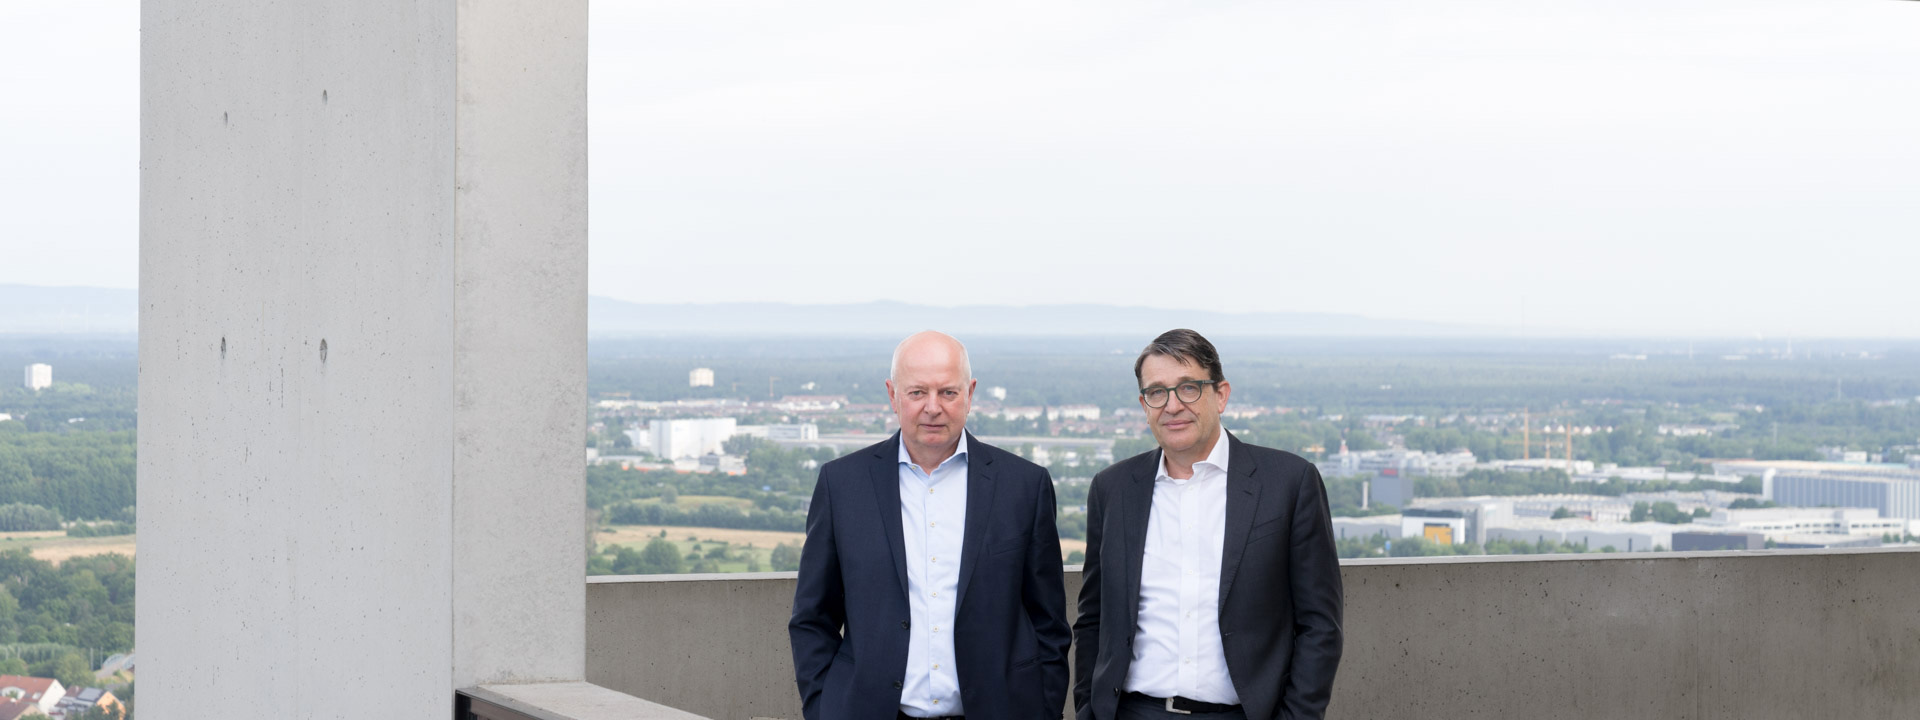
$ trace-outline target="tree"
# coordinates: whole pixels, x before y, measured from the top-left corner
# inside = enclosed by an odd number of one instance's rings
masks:
[[[1070,552],[1065,560],[1066,564],[1083,564],[1085,560],[1085,556],[1084,552],[1077,550]]]
[[[782,543],[774,548],[771,553],[770,561],[774,571],[790,571],[797,570],[799,566],[800,552],[792,546]]]
[[[1563,519],[1572,518],[1574,515],[1569,509],[1564,506],[1555,508],[1550,519]]]
[[[58,679],[66,687],[86,687],[94,678],[88,662],[79,652],[68,652],[31,665],[28,672],[33,676]]]
[[[685,567],[676,545],[668,541],[656,539],[651,541],[641,552],[641,559],[644,574],[672,574],[684,572]]]

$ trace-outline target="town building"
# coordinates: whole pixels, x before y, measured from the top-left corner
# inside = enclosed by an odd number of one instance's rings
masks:
[[[689,387],[710,387],[714,386],[714,372],[708,368],[695,368],[689,372]]]
[[[50,713],[66,694],[65,689],[57,679],[10,675],[0,675],[0,697],[9,697],[30,702],[40,713]]]
[[[1324,476],[1346,477],[1378,475],[1456,477],[1463,475],[1475,465],[1475,458],[1471,451],[1462,449],[1447,453],[1439,453],[1396,449],[1349,451],[1343,445],[1342,450],[1317,465]]]
[[[1679,552],[1729,550],[1756,550],[1765,548],[1765,538],[1761,533],[1738,532],[1709,532],[1688,531],[1673,533],[1673,550]]]
[[[1434,509],[1411,509],[1403,513],[1356,518],[1344,517],[1332,519],[1335,539],[1360,539],[1379,536],[1387,539],[1418,538],[1439,544],[1452,545],[1468,542],[1465,518],[1458,512]]]
[[[60,700],[50,715],[57,720],[76,720],[88,712],[97,708],[124,715],[126,709],[124,704],[111,692],[101,688],[88,687],[71,693]]]
[[[1920,519],[1920,471],[1908,465],[1892,464],[1870,464],[1800,461],[1727,461],[1713,464],[1717,473],[1761,476],[1765,496],[1780,505],[1803,507],[1873,508],[1884,518]]]
[[[1777,542],[1783,541],[1790,535],[1812,534],[1869,536],[1876,537],[1887,534],[1906,534],[1910,522],[1902,518],[1885,518],[1874,508],[1793,507],[1745,509],[1717,509],[1708,517],[1694,519],[1695,526],[1760,533]]]
[[[25,366],[24,387],[30,390],[37,390],[49,388],[52,384],[52,365],[36,363]]]
[[[1070,420],[1078,420],[1089,421],[1098,420],[1101,415],[1100,407],[1093,405],[1065,405],[1067,406],[1051,407],[1047,408],[1046,415],[1049,421]]]
[[[663,460],[697,459],[707,454],[721,452],[724,442],[736,434],[737,420],[731,417],[718,418],[672,419],[655,419],[649,421],[644,444],[636,429],[628,431],[636,447],[650,447],[653,454]]]
[[[1622,552],[1640,552],[1672,547],[1674,529],[1687,526],[1652,522],[1629,523],[1588,521],[1583,519],[1550,519],[1517,517],[1505,526],[1489,528],[1488,534],[1489,540],[1504,540],[1538,544],[1543,542],[1551,544],[1570,543],[1594,550],[1610,547]]]

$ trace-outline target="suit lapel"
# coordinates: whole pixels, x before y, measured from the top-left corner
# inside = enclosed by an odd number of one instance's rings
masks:
[[[983,544],[993,505],[994,494],[997,483],[993,482],[992,457],[981,443],[969,434],[968,438],[966,518],[964,527],[960,569],[955,607],[959,608],[966,597],[970,579],[984,549]]]
[[[1262,486],[1255,476],[1256,469],[1252,454],[1245,444],[1228,433],[1229,444],[1226,513],[1222,565],[1220,572],[1219,605],[1223,609],[1241,562],[1253,522]]]
[[[879,511],[878,520],[886,536],[901,593],[906,594],[908,586],[906,571],[901,509],[899,465],[898,457],[900,437],[897,432],[891,441],[882,445],[876,450],[870,467],[874,492]]]
[[[1157,451],[1152,460],[1137,467],[1121,496],[1122,525],[1124,529],[1127,593],[1125,605],[1130,618],[1134,618],[1138,609],[1144,558],[1144,548],[1150,519],[1155,478],[1159,463],[1159,454]]]

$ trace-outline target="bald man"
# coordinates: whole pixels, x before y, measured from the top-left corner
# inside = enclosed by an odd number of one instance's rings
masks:
[[[1046,469],[971,437],[964,429],[975,387],[966,351],[958,341],[941,333],[923,331],[897,346],[886,390],[902,429],[888,440],[822,465],[810,508],[789,632],[798,687],[806,720],[895,720],[902,718],[1058,719],[1062,716],[1068,679],[1066,654],[1070,644],[1052,483]]]

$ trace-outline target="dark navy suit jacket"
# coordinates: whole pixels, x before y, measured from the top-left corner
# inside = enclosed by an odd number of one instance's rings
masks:
[[[1328,703],[1342,648],[1342,584],[1324,484],[1316,468],[1298,455],[1245,443],[1229,435],[1227,502],[1217,618],[1229,677],[1250,720],[1321,718]],[[1157,449],[1122,461],[1097,474],[1090,487],[1087,550],[1075,624],[1075,701],[1078,720],[1114,719],[1132,659],[1145,545],[1160,454]]]
[[[822,466],[809,513],[789,632],[798,687],[806,720],[894,720],[899,709],[911,630],[899,489],[899,434]],[[1055,494],[1046,469],[969,436],[967,499],[953,636],[962,706],[966,716],[999,720],[1058,720],[1068,685],[1067,653],[1072,637],[1066,620],[1062,562],[1055,520]]]

